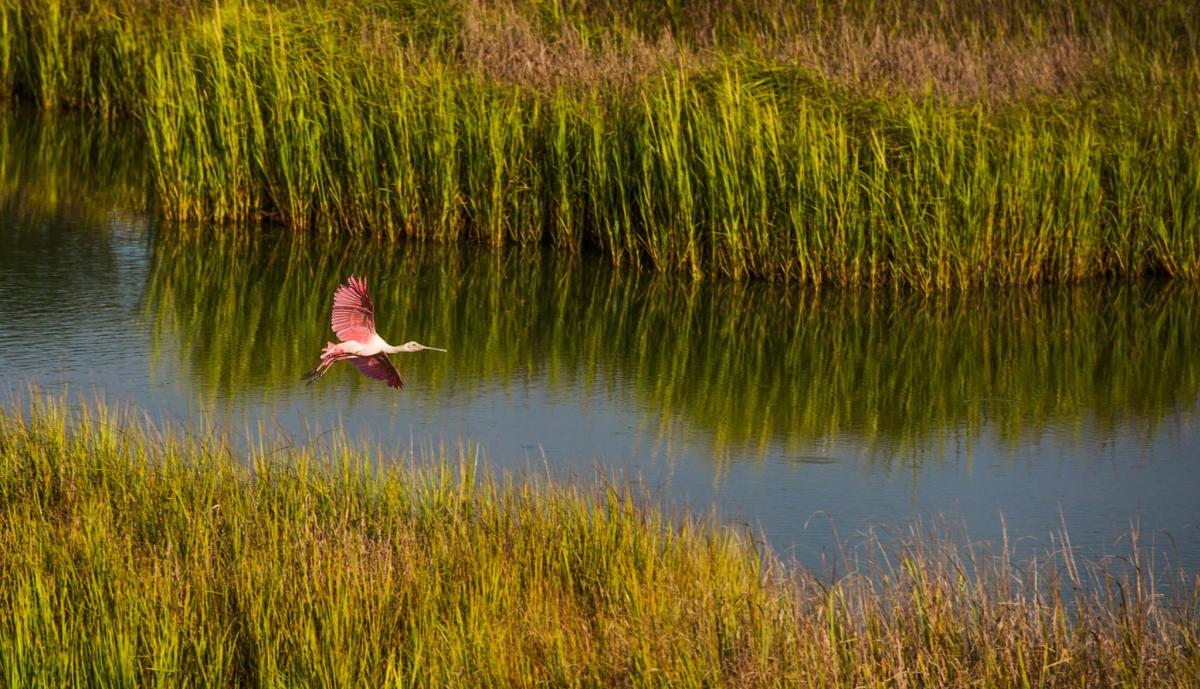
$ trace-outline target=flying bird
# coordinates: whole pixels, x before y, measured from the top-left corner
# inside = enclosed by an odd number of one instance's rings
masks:
[[[339,342],[328,342],[322,352],[320,364],[302,377],[310,384],[320,379],[338,361],[347,360],[365,376],[388,383],[389,387],[404,388],[403,380],[388,354],[426,350],[445,352],[445,349],[429,347],[413,341],[397,346],[390,345],[378,335],[375,329],[374,308],[369,295],[365,279],[350,276],[345,285],[340,285],[335,292],[332,310],[331,323]]]

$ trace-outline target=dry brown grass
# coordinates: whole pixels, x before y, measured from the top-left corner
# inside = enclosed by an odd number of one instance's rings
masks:
[[[825,2],[821,0],[699,0],[681,3],[648,3],[637,0],[584,0],[553,2],[530,0],[457,0],[445,3],[347,2],[337,10],[346,27],[359,34],[369,54],[419,63],[445,61],[497,81],[544,90],[578,87],[621,90],[671,70],[703,73],[726,61],[743,59],[809,71],[870,95],[906,94],[921,97],[930,94],[955,102],[996,101],[1069,93],[1090,82],[1110,85],[1123,55],[1135,54],[1141,63],[1164,71],[1162,80],[1196,62],[1200,49],[1200,4],[1168,2],[1142,8],[1114,0],[1046,5],[1028,0],[993,3],[976,0],[946,0],[936,3],[906,3],[895,0]],[[139,16],[156,22],[193,18],[223,6],[210,0],[80,0],[76,12]],[[278,0],[268,3],[277,14],[312,9],[304,0]],[[240,3],[226,2],[226,13]]]
[[[1021,43],[972,39],[956,41],[927,29],[905,34],[890,34],[878,27],[868,33],[843,21],[838,30],[822,35],[797,36],[779,52],[783,60],[814,70],[836,81],[862,90],[914,94],[931,93],[957,101],[986,100],[1005,100],[1036,95],[1050,95],[1070,91],[1089,75],[1089,68],[1100,60],[1101,50],[1081,37],[1069,34],[1057,35],[1037,42]]]
[[[1089,79],[1104,80],[1106,67],[1123,48],[1120,37],[1128,34],[1112,5],[1102,3],[1081,18],[1067,10],[1026,11],[967,0],[911,8],[891,7],[868,11],[853,5],[835,11],[819,3],[763,1],[749,5],[718,0],[688,4],[675,15],[632,3],[586,3],[574,13],[546,19],[536,4],[501,0],[466,0],[462,6],[458,57],[479,74],[507,83],[525,84],[539,89],[577,86],[622,88],[671,69],[702,72],[729,58],[743,58],[809,70],[858,91],[873,94],[935,95],[955,102],[999,101],[1072,92]],[[1182,51],[1158,45],[1166,53]]]
[[[527,85],[540,89],[552,89],[557,87],[626,88],[670,66],[684,64],[695,69],[698,59],[675,41],[670,33],[664,33],[656,41],[639,34],[620,35],[614,32],[605,32],[589,40],[577,26],[566,25],[553,36],[543,31],[527,15],[511,4],[473,0],[465,5],[461,30],[461,57],[471,69],[493,80]]]

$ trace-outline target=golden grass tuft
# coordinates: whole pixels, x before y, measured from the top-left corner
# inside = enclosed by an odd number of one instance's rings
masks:
[[[0,674],[6,686],[163,684],[168,686],[337,685],[868,687],[965,686],[1083,686],[1190,687],[1200,680],[1197,580],[1193,575],[1160,570],[1133,542],[1127,566],[1080,562],[1064,536],[1036,558],[1018,563],[1005,543],[990,549],[934,530],[862,542],[831,579],[786,566],[739,530],[684,514],[666,514],[633,485],[612,478],[578,486],[542,477],[491,475],[470,450],[389,457],[337,437],[299,446],[261,437],[246,450],[203,425],[156,429],[132,411],[34,394],[0,412],[0,606]]]

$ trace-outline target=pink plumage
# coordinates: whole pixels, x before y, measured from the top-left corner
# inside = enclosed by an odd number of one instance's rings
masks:
[[[336,361],[347,360],[364,375],[384,382],[394,388],[402,388],[405,382],[387,354],[403,352],[414,352],[428,349],[442,352],[446,350],[409,342],[399,346],[390,345],[378,335],[375,328],[374,307],[369,295],[365,279],[351,276],[344,285],[340,285],[335,291],[331,316],[331,325],[340,342],[329,342],[322,352],[321,363],[303,377],[310,383],[319,380]]]
[[[351,276],[345,285],[339,286],[335,292],[331,318],[332,329],[340,340],[354,340],[366,343],[375,333],[374,307],[369,295],[365,279],[361,279]]]
[[[373,357],[356,357],[349,360],[351,364],[362,373],[367,376],[387,383],[389,387],[398,388],[404,388],[404,381],[387,354],[380,354]]]

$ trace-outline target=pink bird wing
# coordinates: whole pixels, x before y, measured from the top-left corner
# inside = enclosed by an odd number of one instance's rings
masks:
[[[331,320],[333,330],[341,341],[353,340],[365,342],[375,335],[374,308],[369,296],[365,280],[351,276],[345,285],[339,286],[335,292]]]
[[[398,371],[385,352],[369,357],[356,357],[349,360],[360,372],[371,378],[386,382],[390,388],[404,388],[404,383]]]

